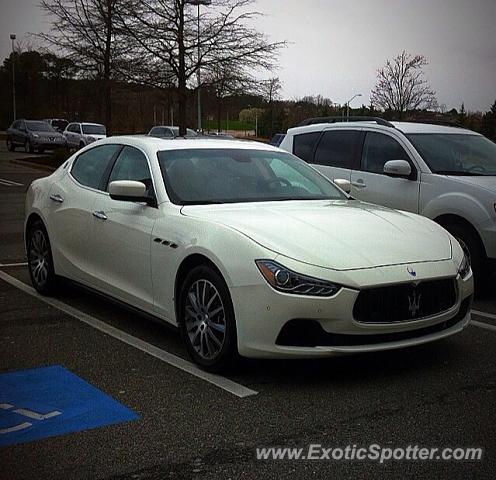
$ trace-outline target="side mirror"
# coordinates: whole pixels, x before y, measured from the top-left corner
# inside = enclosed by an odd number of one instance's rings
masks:
[[[138,202],[144,202],[150,205],[156,205],[155,199],[146,195],[146,187],[144,183],[138,181],[124,180],[117,181],[110,182],[108,189],[110,197],[115,200]]]
[[[338,178],[333,181],[337,186],[347,193],[350,193],[351,191],[351,184],[349,180],[344,179],[340,179]]]
[[[384,164],[383,172],[387,175],[393,177],[397,177],[406,178],[410,177],[411,173],[411,165],[405,160],[391,160]]]

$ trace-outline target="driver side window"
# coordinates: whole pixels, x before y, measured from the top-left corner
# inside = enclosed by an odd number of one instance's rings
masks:
[[[363,148],[362,161],[362,170],[368,172],[380,174],[383,174],[383,171],[385,163],[391,160],[404,160],[409,161],[408,155],[402,146],[394,139],[390,136],[374,132],[367,132]]]
[[[146,157],[141,151],[133,147],[125,146],[119,155],[113,167],[107,186],[107,192],[108,190],[108,186],[112,181],[125,180],[139,181],[145,184],[146,188],[146,196],[154,196],[152,180]]]

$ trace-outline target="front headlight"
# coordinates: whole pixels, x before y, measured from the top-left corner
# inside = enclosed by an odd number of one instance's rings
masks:
[[[292,271],[272,260],[256,260],[256,263],[265,280],[275,289],[285,293],[314,296],[325,297],[331,296],[338,292],[341,287],[330,282],[303,275]]]
[[[91,142],[97,141],[96,140],[96,138],[91,136],[87,136],[87,140]]]
[[[33,133],[32,136],[34,138],[39,138],[39,134]]]
[[[466,253],[464,253],[464,257],[461,263],[458,271],[462,279],[466,278],[469,274],[471,269],[470,260],[470,259]]]

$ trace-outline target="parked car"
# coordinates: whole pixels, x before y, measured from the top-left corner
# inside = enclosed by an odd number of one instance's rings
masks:
[[[269,144],[274,146],[279,147],[285,136],[285,134],[279,134],[281,133],[273,135],[273,136],[269,143]]]
[[[416,345],[446,337],[462,330],[469,322],[473,288],[471,268],[461,246],[446,230],[425,217],[356,201],[305,162],[282,150],[261,143],[218,140],[187,139],[178,143],[154,137],[112,137],[80,150],[50,176],[33,181],[27,192],[25,233],[29,270],[34,287],[42,294],[57,292],[57,279],[65,277],[178,326],[189,354],[202,367],[215,370],[232,365],[237,356],[272,358],[321,357],[337,353],[368,352]]]
[[[60,133],[64,133],[65,129],[69,123],[67,120],[63,119],[47,119],[43,120],[45,121]]]
[[[19,147],[23,148],[27,152],[32,153],[36,150],[41,153],[46,149],[54,149],[66,146],[66,141],[64,136],[57,131],[45,121],[20,119],[13,122],[7,130],[7,147],[9,151],[13,151]]]
[[[69,148],[81,148],[97,140],[106,138],[106,129],[104,125],[100,124],[83,122],[82,123],[74,122],[67,126],[64,132],[67,142]]]
[[[356,121],[344,122],[330,119],[326,122],[319,119],[310,119],[305,125],[289,129],[280,147],[291,152],[313,165],[330,179],[344,179],[351,182],[351,194],[360,200],[420,214],[434,220],[455,236],[470,255],[475,276],[482,279],[496,260],[496,144],[479,134],[466,129],[437,125],[403,122],[388,122],[381,119],[361,119],[357,116]]]
[[[179,137],[179,127],[175,126],[153,126],[147,135],[162,138],[174,138]],[[198,135],[194,130],[187,128],[186,137],[195,137]]]

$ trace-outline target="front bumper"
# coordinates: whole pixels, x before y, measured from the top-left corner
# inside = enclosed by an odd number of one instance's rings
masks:
[[[359,293],[359,289],[344,287],[335,295],[327,298],[311,297],[280,293],[264,283],[257,285],[230,288],[236,315],[239,351],[242,356],[264,358],[324,357],[341,353],[368,352],[401,348],[429,342],[450,336],[462,330],[469,323],[473,289],[473,279],[471,273],[466,279],[456,277],[457,297],[455,305],[447,311],[427,318],[391,323],[360,323],[353,318],[353,308]],[[298,333],[294,336],[295,340],[280,340],[289,322],[299,321],[300,332],[315,329],[316,324],[323,335],[315,335],[313,341],[309,342],[298,341]],[[436,266],[436,270],[452,272],[452,264],[441,262]],[[404,276],[405,266],[388,267],[393,274],[396,270],[399,277]],[[359,277],[361,272],[355,272],[355,276]],[[367,272],[369,279],[372,273]]]
[[[41,138],[37,139],[32,139],[31,142],[34,148],[38,148],[51,149],[61,148],[65,147],[67,143],[65,139],[49,140],[45,138]]]

